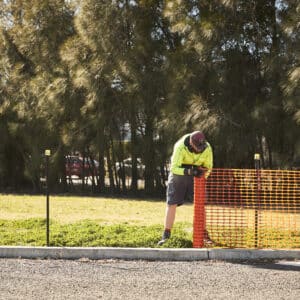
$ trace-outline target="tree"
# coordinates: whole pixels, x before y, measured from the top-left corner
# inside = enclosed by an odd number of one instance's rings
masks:
[[[300,33],[299,17],[300,5],[297,1],[284,1],[281,3],[282,7],[280,17],[281,22],[280,23],[283,34],[286,57],[286,65],[287,65],[285,73],[282,79],[281,85],[283,89],[284,97],[283,105],[285,110],[289,116],[289,122],[285,132],[289,140],[289,146],[293,152],[291,156],[295,163],[300,157],[300,137],[299,133],[300,117],[300,104],[299,100],[300,94]]]
[[[285,45],[280,28],[281,21],[276,17],[287,4],[282,2],[282,7],[274,1],[203,1],[199,2],[191,1],[167,2],[165,12],[170,20],[173,30],[180,34],[184,45],[182,54],[189,53],[189,60],[194,59],[194,64],[183,63],[175,65],[178,71],[186,65],[189,67],[183,85],[189,93],[184,96],[186,100],[183,104],[183,109],[186,113],[186,128],[202,128],[210,133],[215,148],[216,163],[220,166],[251,167],[253,163],[253,153],[257,151],[262,153],[264,165],[268,167],[283,166],[290,158],[293,146],[286,134],[290,125],[290,116],[286,113],[283,103],[283,94],[280,84],[285,67],[286,59]],[[184,105],[191,100],[191,104],[187,109]],[[215,124],[213,130],[210,126],[212,119]],[[204,119],[204,115],[209,121],[206,127]],[[274,135],[274,128],[278,134]]]
[[[59,65],[59,48],[64,39],[71,34],[71,28],[72,12],[63,1],[33,1],[1,1],[2,12],[1,17],[1,29],[2,33],[1,40],[2,53],[1,60],[6,63],[1,65],[2,88],[6,90],[5,102],[9,103],[10,111],[14,116],[10,124],[9,118],[5,117],[8,127],[12,128],[8,139],[6,160],[9,165],[5,169],[17,171],[16,177],[12,174],[6,177],[20,183],[26,179],[30,179],[36,188],[39,182],[40,174],[40,166],[42,158],[42,150],[46,145],[53,146],[59,138],[56,133],[49,131],[48,123],[54,125],[45,118],[59,115],[58,110],[62,108],[55,99],[53,102],[54,106],[49,106],[50,102],[45,96],[46,91],[50,89],[51,83],[61,76],[63,72]],[[49,115],[49,107],[53,109]],[[15,158],[9,159],[10,155]]]

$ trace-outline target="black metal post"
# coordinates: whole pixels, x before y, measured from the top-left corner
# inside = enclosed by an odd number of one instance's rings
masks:
[[[260,156],[259,154],[255,154],[254,158],[256,173],[256,196],[255,215],[255,228],[254,247],[257,248],[258,246],[258,229],[259,225],[258,223],[259,212],[261,197],[261,179],[260,168],[261,170],[260,161]]]
[[[46,243],[48,248],[50,244],[50,237],[49,239],[50,233],[50,218],[49,198],[49,162],[50,150],[46,150],[45,152],[46,160]]]

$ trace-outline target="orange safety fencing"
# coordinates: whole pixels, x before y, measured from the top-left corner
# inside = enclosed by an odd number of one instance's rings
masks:
[[[274,249],[283,248],[300,248],[300,171],[251,169],[213,169],[208,179],[200,178],[194,178],[194,221],[193,244],[195,248],[204,247],[259,248],[270,248]]]

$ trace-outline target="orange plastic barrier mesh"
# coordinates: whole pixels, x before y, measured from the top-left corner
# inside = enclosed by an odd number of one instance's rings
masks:
[[[193,247],[196,248],[200,248],[204,246],[204,233],[206,225],[205,224],[205,218],[206,220],[205,213],[205,179],[203,178],[195,178],[194,181],[194,195],[198,195],[194,198],[194,218],[193,222],[194,226],[193,233]]]
[[[195,177],[194,186],[194,232],[193,241],[194,247],[208,247],[212,246],[204,243],[204,230],[207,230],[210,238],[213,242],[212,247],[249,248],[270,248],[274,249],[285,248],[300,248],[300,171],[240,169],[213,169],[207,181]]]

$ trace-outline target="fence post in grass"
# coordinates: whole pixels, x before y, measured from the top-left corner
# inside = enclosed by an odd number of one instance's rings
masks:
[[[256,184],[256,188],[255,195],[256,193],[255,202],[256,200],[255,207],[255,228],[254,247],[257,248],[258,246],[258,219],[260,206],[261,198],[261,173],[260,171],[261,167],[260,158],[260,154],[256,153],[254,156],[254,160],[256,173],[256,179],[255,177]]]
[[[205,220],[205,180],[204,176],[200,177],[202,178],[194,177],[194,210],[193,231],[193,248],[201,248],[204,246],[204,242]]]
[[[49,214],[50,216],[49,209],[49,158],[51,154],[51,150],[47,149],[46,151],[45,149],[46,167],[46,243],[48,248],[50,244],[49,237],[50,228],[49,223]]]

